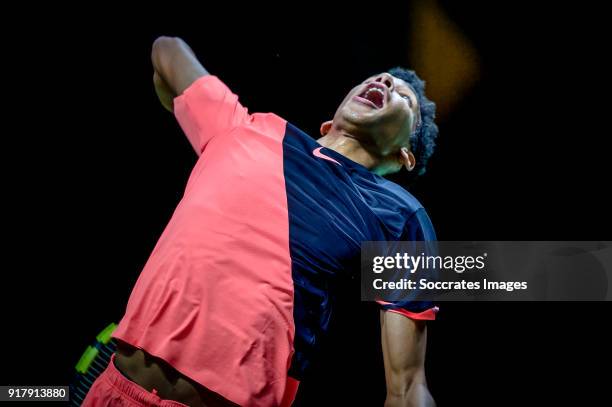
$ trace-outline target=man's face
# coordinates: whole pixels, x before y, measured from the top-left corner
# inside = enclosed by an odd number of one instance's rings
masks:
[[[333,119],[334,124],[344,129],[374,153],[384,156],[396,152],[402,147],[408,147],[408,141],[411,133],[416,127],[419,118],[419,109],[417,96],[408,83],[389,74],[383,73],[371,77],[352,89],[345,98],[337,110]]]

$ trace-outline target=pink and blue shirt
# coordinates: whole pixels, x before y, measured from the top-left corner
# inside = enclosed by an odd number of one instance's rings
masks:
[[[435,240],[434,229],[424,209],[414,197],[401,187],[371,172],[367,168],[320,144],[304,132],[275,114],[250,113],[239,103],[238,98],[216,76],[203,76],[174,101],[175,116],[199,157],[189,178],[182,198],[140,275],[130,297],[125,314],[114,336],[166,361],[180,372],[239,405],[250,406],[281,406],[292,380],[300,380],[313,357],[334,313],[334,288],[340,280],[360,274],[360,242],[380,240]],[[398,304],[380,303],[384,309],[418,319],[435,319],[435,309],[430,304],[419,302]]]

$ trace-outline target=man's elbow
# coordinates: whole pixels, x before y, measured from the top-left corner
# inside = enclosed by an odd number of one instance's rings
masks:
[[[153,42],[151,54],[151,58],[155,71],[161,74],[164,74],[166,61],[170,59],[172,55],[185,46],[185,42],[179,37],[164,36],[160,36]]]
[[[184,42],[181,38],[177,37],[169,36],[158,36],[153,43],[152,50],[154,54],[162,50],[174,47],[179,46]]]
[[[409,369],[401,372],[396,372],[388,383],[386,402],[385,407],[407,406],[416,407],[428,407],[435,406],[435,402],[427,386],[424,369]]]

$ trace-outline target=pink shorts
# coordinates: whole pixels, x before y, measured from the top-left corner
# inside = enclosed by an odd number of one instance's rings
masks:
[[[162,399],[155,394],[144,389],[124,376],[116,367],[114,363],[115,354],[113,354],[109,365],[95,381],[83,402],[82,407],[150,407],[154,406],[167,407],[187,407],[186,405],[176,401]],[[286,385],[284,397],[280,407],[290,407],[294,400],[299,386],[299,381],[289,377]]]
[[[162,399],[155,394],[146,390],[128,379],[114,366],[114,354],[108,366],[104,371],[96,380],[92,386],[83,402],[82,407],[151,407],[155,406],[170,407],[186,407],[186,405],[176,401]]]

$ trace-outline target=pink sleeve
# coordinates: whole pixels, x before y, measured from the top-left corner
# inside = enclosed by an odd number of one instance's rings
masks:
[[[238,98],[223,82],[213,75],[206,75],[196,80],[180,95],[174,99],[174,114],[182,129],[198,155],[202,153],[208,143],[213,137],[222,136],[228,133],[234,128],[243,123],[249,118],[248,110],[239,103]]]

